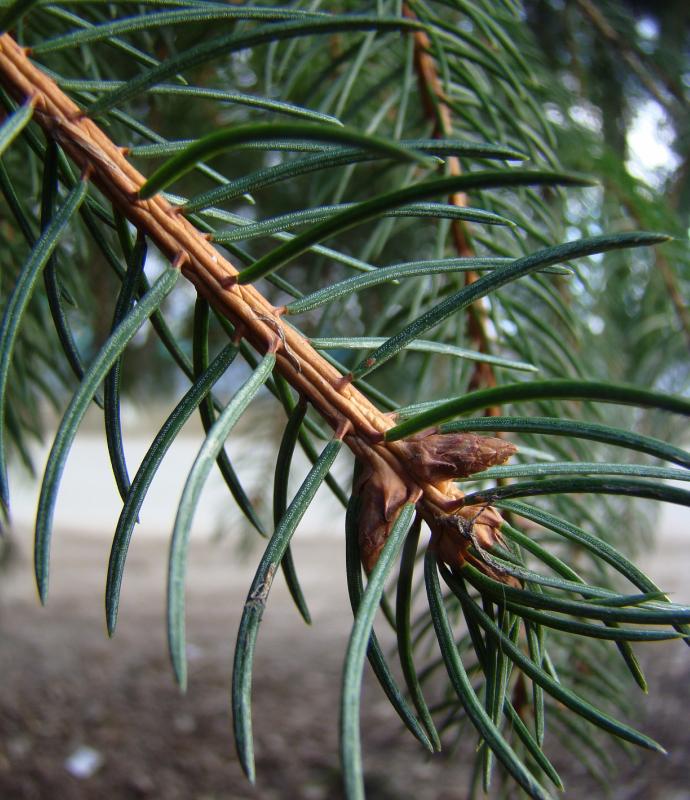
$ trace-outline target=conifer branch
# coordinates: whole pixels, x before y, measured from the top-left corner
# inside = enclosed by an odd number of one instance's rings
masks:
[[[237,283],[238,270],[173,206],[159,194],[145,201],[138,195],[146,179],[126,160],[127,149],[118,147],[46,74],[30,62],[27,52],[7,34],[0,36],[0,82],[18,102],[32,101],[35,119],[49,138],[55,140],[111,202],[140,232],[149,237],[211,305],[234,325],[237,340],[244,338],[261,353],[276,353],[276,368],[299,394],[308,400],[364,465],[365,519],[361,529],[364,563],[372,568],[401,506],[408,501],[417,502],[424,518],[437,534],[440,550],[449,563],[461,564],[470,545],[481,541],[489,547],[498,539],[502,518],[493,508],[463,507],[463,495],[448,475],[440,476],[419,466],[434,457],[435,437],[416,437],[411,456],[407,442],[386,442],[383,437],[395,422],[351,384],[351,376],[343,376],[315,350],[302,334],[281,320],[282,309],[272,305],[254,286]],[[503,462],[515,449],[500,442],[497,450],[490,448],[479,457],[483,468]],[[446,449],[456,438],[447,437]],[[494,578],[497,571],[485,565]],[[454,475],[465,470],[461,463]]]

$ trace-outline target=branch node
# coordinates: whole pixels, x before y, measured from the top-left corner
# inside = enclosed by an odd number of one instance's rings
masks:
[[[339,423],[334,435],[334,438],[338,440],[343,440],[345,436],[353,431],[353,427],[351,422],[348,418],[343,418]]]
[[[180,250],[175,256],[172,262],[172,268],[180,270],[184,265],[190,261],[189,255],[185,250]]]
[[[181,207],[171,204],[165,209],[167,214],[172,218],[177,219],[181,214]]]
[[[231,341],[234,346],[239,346],[246,332],[246,324],[243,322],[238,322],[236,325],[234,334]]]
[[[373,445],[381,443],[385,441],[385,435],[380,431],[372,427],[369,430],[365,431],[366,436],[369,443]]]
[[[350,372],[342,376],[333,383],[333,388],[340,394],[351,384],[353,380],[353,376],[351,372]]]

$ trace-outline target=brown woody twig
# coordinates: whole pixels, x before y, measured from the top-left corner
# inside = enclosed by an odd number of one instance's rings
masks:
[[[34,118],[48,137],[52,138],[138,231],[148,236],[215,309],[227,318],[258,352],[275,352],[277,370],[303,398],[307,399],[363,463],[370,485],[364,492],[369,499],[369,519],[377,518],[376,531],[360,529],[365,546],[364,563],[372,566],[387,536],[394,517],[404,501],[417,502],[419,510],[431,527],[443,558],[451,564],[460,564],[471,542],[462,535],[463,526],[453,523],[459,516],[472,520],[476,509],[462,507],[463,494],[448,477],[422,472],[406,451],[406,442],[385,442],[384,435],[394,422],[326,361],[298,331],[282,322],[280,312],[254,286],[237,284],[237,269],[177,210],[160,195],[143,201],[138,194],[146,179],[126,160],[126,149],[120,148],[44,73],[28,59],[27,53],[7,34],[0,36],[0,82],[19,103],[30,98],[35,105]],[[486,508],[473,524],[473,535],[487,547],[499,538],[500,514]],[[485,446],[493,440],[473,437],[484,445],[481,469],[504,461],[515,449],[500,440],[498,449]],[[432,435],[422,448],[433,448],[435,439]],[[458,474],[463,472],[462,456],[459,452]]]

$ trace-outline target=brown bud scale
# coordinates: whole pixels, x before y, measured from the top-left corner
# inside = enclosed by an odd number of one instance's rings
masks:
[[[368,574],[376,563],[398,513],[408,496],[408,488],[394,470],[382,459],[376,458],[368,467],[355,490],[360,495],[359,529],[359,543],[361,560]]]
[[[511,443],[498,438],[481,436],[471,433],[456,433],[442,434],[432,431],[421,433],[402,441],[400,445],[407,458],[409,467],[420,480],[435,483],[446,480],[467,477],[490,467],[503,464],[516,452],[516,447]]]

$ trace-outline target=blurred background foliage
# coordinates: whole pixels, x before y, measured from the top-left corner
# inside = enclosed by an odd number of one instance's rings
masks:
[[[683,1],[653,2],[593,2],[586,0],[558,2],[541,1],[525,3],[529,27],[537,47],[542,101],[559,141],[558,154],[568,166],[598,175],[602,189],[589,193],[588,201],[571,210],[569,222],[586,231],[639,228],[663,230],[677,238],[650,258],[607,256],[608,268],[594,275],[590,324],[615,354],[605,368],[624,379],[680,391],[686,386],[690,340],[690,315],[687,308],[688,284],[688,226],[690,222],[690,8]],[[669,360],[659,358],[659,349],[669,355]]]

